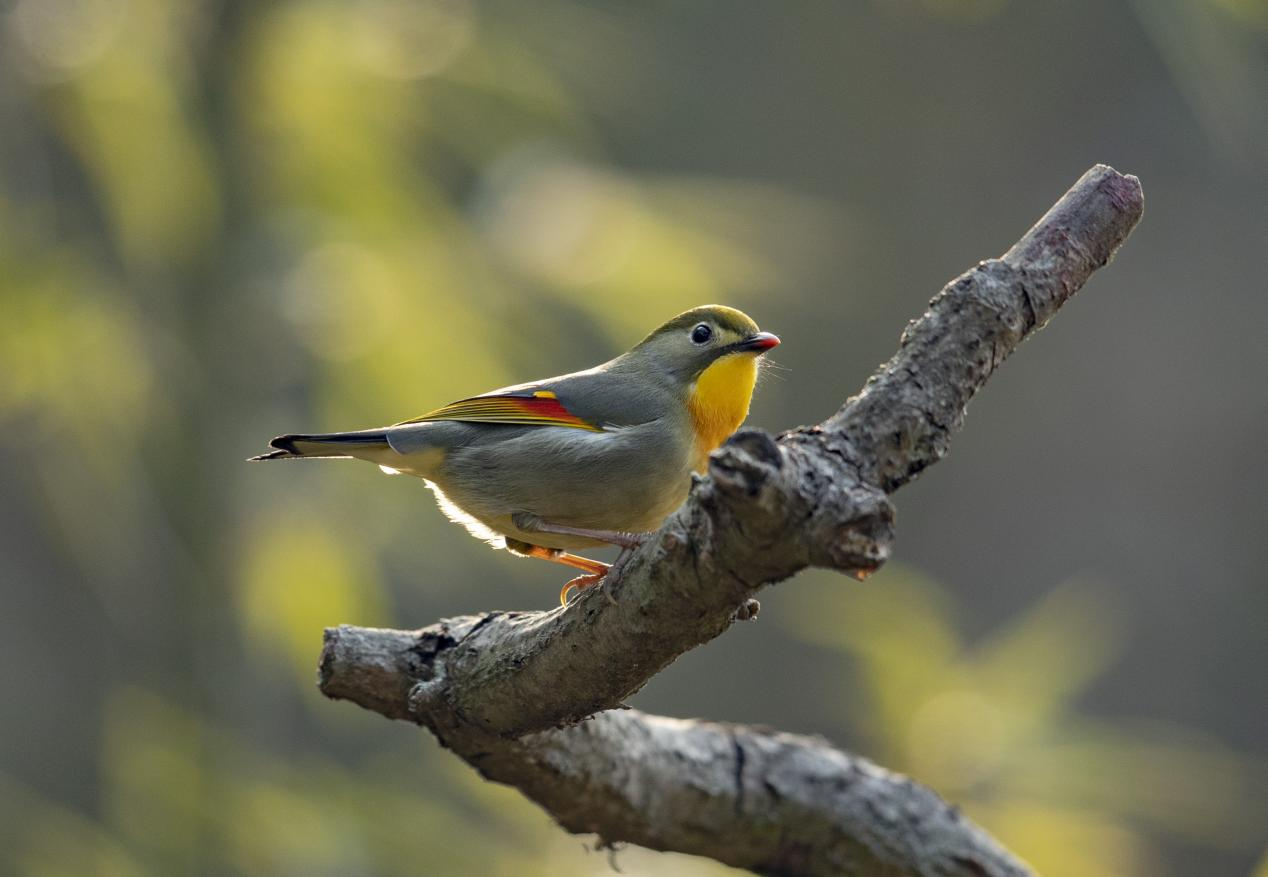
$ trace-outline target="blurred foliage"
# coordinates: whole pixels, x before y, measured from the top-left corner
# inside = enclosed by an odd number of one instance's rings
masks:
[[[865,750],[881,764],[916,777],[956,803],[1045,875],[1152,875],[1163,870],[1147,839],[1152,831],[1175,834],[1194,844],[1233,848],[1255,843],[1268,819],[1268,764],[1232,751],[1184,729],[1145,722],[1097,720],[1081,713],[1077,699],[1105,672],[1126,642],[1120,614],[1094,582],[1071,582],[1060,587],[1001,627],[969,643],[955,628],[955,607],[945,589],[913,569],[892,563],[865,588],[845,588],[821,574],[807,575],[784,619],[796,634],[842,654],[867,696],[863,703],[845,703],[846,719],[870,743]]]
[[[440,753],[429,754],[421,767],[416,752],[407,751],[347,766],[320,754],[292,751],[281,758],[138,689],[122,688],[110,696],[103,724],[102,821],[94,822],[49,800],[0,773],[0,838],[4,839],[6,868],[30,875],[211,873],[336,875],[359,874],[594,874],[608,871],[605,858],[578,854],[582,844],[549,827],[541,815],[510,804],[511,791],[487,786],[457,761]],[[663,873],[722,874],[725,870],[670,857]],[[655,854],[631,849],[618,855],[627,865],[650,861]]]
[[[426,507],[417,486],[335,466],[322,473],[250,470],[239,463],[275,431],[384,423],[532,374],[583,367],[615,353],[669,313],[719,299],[765,314],[814,308],[796,292],[827,265],[873,242],[873,230],[830,197],[757,177],[675,174],[618,161],[605,128],[623,109],[692,83],[693,73],[665,64],[653,32],[665,8],[641,18],[621,4],[382,0],[251,3],[184,0],[8,0],[0,8],[0,413],[15,547],[4,587],[36,625],[17,625],[6,640],[26,661],[13,676],[28,707],[9,715],[0,773],[0,871],[24,874],[608,874],[608,864],[505,789],[491,787],[418,735],[321,701],[311,683],[321,627],[332,623],[418,624],[417,571],[427,580],[426,612],[480,609],[467,595],[485,579],[505,579],[505,556],[445,549],[461,536]],[[866,706],[842,704],[881,762],[936,786],[1050,873],[1153,873],[1161,843],[1255,850],[1253,810],[1240,808],[1254,766],[1241,756],[1173,729],[1088,719],[1073,704],[1124,643],[1117,624],[1088,588],[1066,587],[993,636],[969,646],[953,629],[947,594],[908,570],[859,590],[808,583],[798,598],[815,641],[842,653],[864,684]],[[1136,10],[1214,140],[1243,161],[1260,128],[1262,4],[1248,0],[1139,3]],[[1007,0],[876,0],[874,14],[984,28],[1009,11]],[[616,857],[626,873],[724,873],[708,863],[627,849]]]

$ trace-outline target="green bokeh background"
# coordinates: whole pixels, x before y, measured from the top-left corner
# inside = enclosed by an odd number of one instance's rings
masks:
[[[1104,160],[1144,180],[1147,216],[1117,261],[990,382],[947,459],[901,493],[897,560],[864,585],[813,570],[764,594],[760,619],[681,659],[634,699],[641,708],[816,732],[936,787],[1048,875],[1262,875],[1268,834],[1268,541],[1268,342],[1263,258],[1268,229],[1268,13],[1263,0],[715,2],[4,0],[0,15],[0,872],[27,875],[607,874],[610,862],[511,791],[486,784],[417,729],[321,699],[312,682],[322,627],[339,623],[409,626],[488,608],[549,608],[562,579],[558,569],[495,552],[446,523],[419,483],[354,464],[254,467],[242,463],[277,432],[378,426],[499,385],[588,366],[617,353],[675,311],[714,300],[741,307],[784,339],[749,421],[774,430],[823,419],[893,350],[902,327],[947,278],[1008,246],[1089,164]],[[626,874],[723,874],[709,862],[627,848],[614,857]]]

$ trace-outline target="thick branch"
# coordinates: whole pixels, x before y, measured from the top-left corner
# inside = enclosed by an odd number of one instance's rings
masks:
[[[443,739],[488,779],[515,786],[573,833],[594,833],[607,842],[627,841],[655,849],[692,853],[765,874],[796,875],[1027,875],[1025,868],[930,790],[817,740],[763,729],[654,716],[634,710],[610,710],[573,726],[532,733],[516,739],[467,732]],[[421,656],[432,650],[426,639],[396,631],[342,627],[328,632],[322,670],[326,688],[391,717],[408,718],[411,700],[408,684]],[[430,696],[426,683],[413,692],[414,705]]]
[[[984,261],[949,284],[930,302],[929,309],[904,331],[899,352],[869,379],[863,391],[818,429],[798,431],[798,436],[810,433],[860,464],[863,478],[891,493],[945,454],[952,433],[961,426],[966,405],[1002,361],[1027,337],[1040,328],[1078,291],[1095,270],[1107,264],[1142,215],[1143,197],[1138,180],[1100,164],[1089,170],[1002,258]]]
[[[900,349],[839,412],[818,426],[790,431],[776,441],[758,430],[741,430],[716,452],[685,503],[626,567],[621,577],[583,595],[566,609],[524,613],[495,612],[449,620],[413,633],[342,628],[330,632],[322,661],[321,689],[331,697],[350,699],[390,717],[417,720],[492,778],[518,785],[571,828],[560,797],[535,782],[544,739],[564,746],[549,763],[561,788],[572,788],[559,758],[587,739],[588,729],[554,729],[617,706],[681,653],[720,634],[757,589],[815,564],[862,576],[883,564],[892,545],[893,510],[887,495],[942,456],[969,400],[1018,344],[1047,321],[1116,250],[1141,216],[1143,201],[1138,181],[1104,166],[1093,167],[1003,258],[982,263],[945,287],[904,333]],[[588,827],[611,840],[632,840],[657,848],[686,849],[680,836],[654,833],[612,798],[612,810],[598,805],[590,812],[624,814]],[[863,873],[1017,873],[964,866],[931,871],[925,856],[896,854],[897,870],[877,856]],[[677,752],[712,757],[663,732],[647,737]],[[836,828],[868,847],[871,825],[834,824]],[[803,797],[820,803],[819,815],[832,822],[823,787],[810,784]],[[615,773],[644,771],[611,751],[606,765]],[[606,728],[614,719],[605,714],[580,728]],[[902,790],[899,800],[915,786],[882,774]],[[971,847],[982,838],[959,822]],[[639,717],[664,732],[668,720]],[[845,865],[813,873],[851,873]],[[834,774],[833,784],[849,783],[848,774]],[[745,830],[738,815],[730,830]],[[769,861],[793,855],[791,847]]]

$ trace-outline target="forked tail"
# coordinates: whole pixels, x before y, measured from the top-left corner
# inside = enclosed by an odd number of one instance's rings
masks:
[[[381,430],[319,434],[295,434],[279,436],[270,441],[270,447],[276,450],[250,458],[250,462],[279,459],[322,458],[347,459],[357,456],[354,451],[388,448],[386,432]]]

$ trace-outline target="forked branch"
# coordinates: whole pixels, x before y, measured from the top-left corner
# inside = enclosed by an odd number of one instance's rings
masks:
[[[662,718],[621,709],[624,701],[677,656],[723,632],[759,589],[815,564],[864,578],[887,560],[893,540],[891,493],[943,456],[969,401],[1002,361],[1107,263],[1141,217],[1144,199],[1137,179],[1100,164],[1088,171],[1028,233],[1002,257],[980,263],[945,287],[903,334],[899,350],[841,410],[817,426],[795,429],[776,438],[744,428],[716,452],[685,503],[628,563],[621,577],[561,608],[543,612],[494,612],[452,619],[410,632],[344,627],[327,630],[320,668],[321,690],[388,716],[420,723],[488,778],[518,787],[570,831],[690,853],[768,874],[995,875],[1030,873],[1018,861],[929,790],[814,740],[750,728]]]

